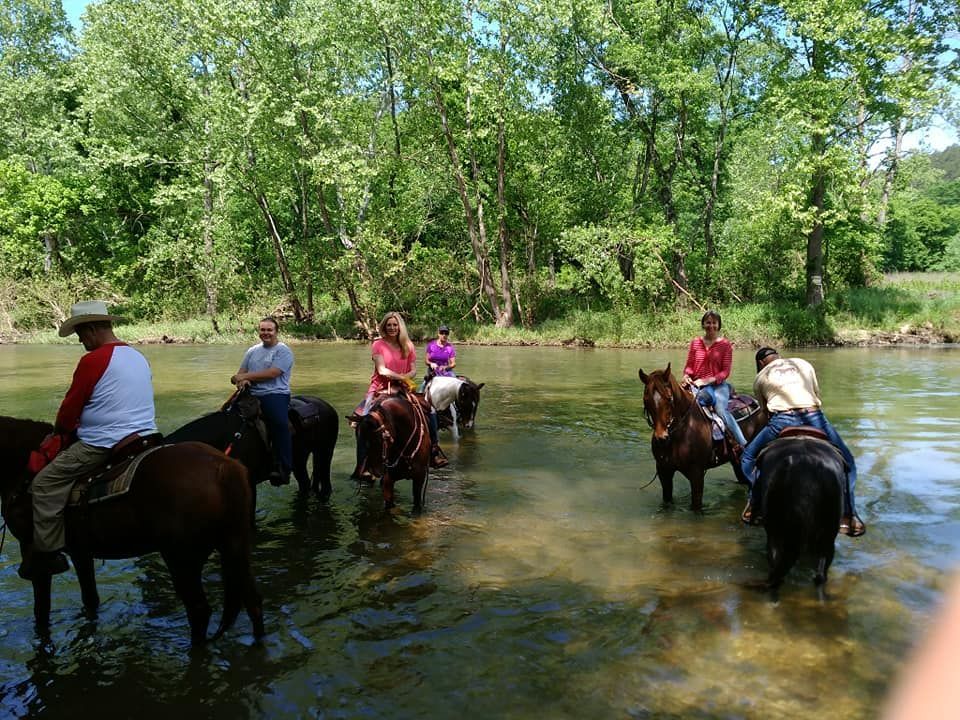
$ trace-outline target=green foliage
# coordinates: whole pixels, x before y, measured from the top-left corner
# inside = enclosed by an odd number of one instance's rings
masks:
[[[950,151],[932,159],[946,175],[903,161],[886,209],[884,170],[871,170],[870,147],[900,125],[915,127],[936,108],[957,67],[943,42],[953,15],[945,0],[923,0],[913,22],[899,5],[787,0],[765,4],[576,3],[426,2],[314,0],[265,6],[252,0],[117,0],[89,5],[83,36],[75,39],[58,2],[0,1],[0,278],[65,294],[90,290],[124,301],[135,317],[170,322],[212,313],[238,318],[254,307],[289,310],[313,297],[316,332],[353,336],[361,323],[396,307],[427,329],[440,320],[490,323],[505,294],[522,324],[567,323],[582,337],[629,338],[641,310],[670,313],[687,293],[701,303],[803,302],[808,237],[822,227],[828,291],[838,294],[874,281],[877,268],[921,269],[957,267],[960,195]],[[56,313],[7,293],[0,303],[18,325],[53,326]],[[789,337],[824,337],[829,325],[800,311],[783,322]],[[822,201],[812,200],[817,177],[825,179]]]

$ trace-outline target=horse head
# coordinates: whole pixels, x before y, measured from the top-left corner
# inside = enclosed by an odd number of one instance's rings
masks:
[[[690,401],[687,395],[671,372],[671,366],[669,362],[665,369],[652,371],[648,376],[641,368],[637,373],[645,386],[643,398],[645,418],[653,430],[654,441],[666,442],[674,425],[685,413]]]
[[[472,429],[474,425],[476,413],[478,408],[480,396],[480,391],[485,383],[475,384],[469,378],[463,377],[463,381],[459,388],[457,398],[457,408],[460,414],[460,419],[465,429]]]
[[[356,430],[357,443],[367,449],[362,465],[357,467],[355,473],[358,477],[368,473],[374,477],[382,477],[385,471],[384,465],[389,445],[392,441],[393,435],[390,425],[389,414],[383,412],[382,407],[378,403],[370,412],[359,419]]]

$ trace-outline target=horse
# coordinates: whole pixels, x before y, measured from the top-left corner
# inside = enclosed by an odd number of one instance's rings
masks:
[[[698,403],[691,392],[682,388],[671,372],[669,362],[665,369],[652,371],[648,376],[639,368],[639,376],[644,385],[643,403],[647,421],[653,430],[651,447],[662,489],[662,497],[665,504],[673,503],[673,480],[675,472],[679,471],[689,480],[691,488],[691,510],[702,511],[704,476],[708,469],[730,462],[739,482],[746,483],[740,468],[739,459],[731,452],[727,443],[715,443],[712,437],[712,423]],[[760,407],[738,422],[748,441],[767,423],[766,413]],[[748,396],[740,395],[746,400],[756,402]]]
[[[255,397],[244,392],[239,392],[229,399],[219,411],[206,415],[179,428],[167,436],[167,441],[175,443],[187,440],[203,442],[229,454],[247,466],[253,486],[266,480],[273,466],[272,453],[265,438],[265,431],[257,422],[260,413],[259,404]],[[327,402],[317,396],[293,396],[289,413],[292,441],[293,472],[301,493],[316,492],[322,500],[328,500],[332,494],[331,463],[339,432],[339,422],[336,410]],[[307,469],[307,459],[313,454],[313,473],[311,478]]]
[[[211,611],[202,586],[202,568],[213,550],[220,552],[224,605],[220,623],[211,640],[219,639],[234,623],[242,606],[247,612],[257,639],[264,635],[262,604],[251,569],[250,488],[244,466],[201,442],[158,446],[138,456],[128,492],[94,502],[69,503],[65,510],[66,550],[73,562],[86,612],[95,613],[100,603],[94,572],[94,558],[115,559],[136,557],[159,551],[172,575],[174,587],[186,610],[193,644],[205,643]],[[32,501],[28,490],[32,477],[27,468],[29,455],[53,429],[49,423],[0,416],[0,501],[3,519],[23,548],[31,546],[33,535]],[[51,574],[38,574],[33,578],[34,616],[38,630],[48,630],[51,602]]]
[[[431,406],[437,411],[438,423],[441,429],[450,428],[455,439],[459,438],[458,428],[473,429],[480,398],[480,391],[486,383],[477,384],[465,376],[460,375],[456,377],[435,376],[426,384],[425,395]]]
[[[368,413],[358,419],[356,430],[360,461],[354,472],[355,477],[373,476],[381,478],[384,506],[389,509],[395,506],[394,484],[398,479],[409,478],[413,481],[413,497],[415,510],[421,510],[424,502],[430,462],[431,445],[426,415],[428,411],[417,397],[402,393],[387,396],[375,403]]]
[[[814,582],[818,587],[826,583],[828,570],[834,557],[835,542],[842,513],[846,474],[843,457],[822,433],[813,427],[788,428],[763,449],[758,459],[759,478],[764,485],[761,504],[767,540],[766,549],[769,568],[767,586],[775,592],[804,549],[810,551],[818,561]]]

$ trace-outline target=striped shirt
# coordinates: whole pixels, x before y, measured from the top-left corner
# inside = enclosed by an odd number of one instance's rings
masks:
[[[690,344],[684,374],[694,380],[711,377],[715,378],[716,383],[725,382],[731,373],[732,365],[732,345],[727,339],[722,337],[715,340],[708,349],[702,337],[695,337]]]

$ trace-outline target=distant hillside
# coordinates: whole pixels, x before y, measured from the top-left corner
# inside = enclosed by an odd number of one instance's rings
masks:
[[[930,156],[932,166],[944,172],[944,180],[950,181],[960,178],[960,145],[953,145],[940,152],[932,153]]]

